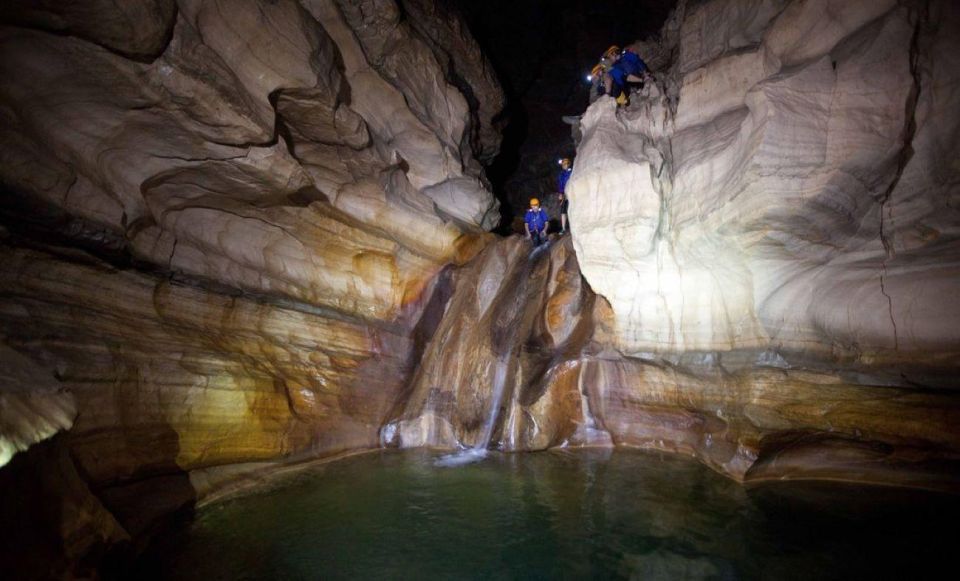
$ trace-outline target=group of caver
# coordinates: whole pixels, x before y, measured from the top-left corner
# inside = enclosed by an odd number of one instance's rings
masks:
[[[605,94],[615,98],[620,106],[628,103],[630,90],[641,86],[652,77],[646,64],[633,50],[613,45],[606,50],[587,78],[599,95]],[[525,226],[526,234],[535,247],[546,241],[549,219],[546,211],[541,208],[539,199],[531,197],[530,206],[525,215]],[[568,201],[565,194],[565,189],[572,170],[570,160],[566,158],[560,160],[561,169],[558,179],[558,190],[561,226],[560,235],[566,234],[568,226],[567,217]]]
[[[524,218],[526,234],[535,247],[547,241],[547,234],[549,223],[548,213],[540,205],[539,199],[531,198],[530,207],[527,211]],[[561,236],[566,234],[568,228],[567,215],[569,202],[565,194],[565,190],[572,170],[570,159],[564,158],[559,161],[561,168],[558,177],[557,189],[560,213]]]

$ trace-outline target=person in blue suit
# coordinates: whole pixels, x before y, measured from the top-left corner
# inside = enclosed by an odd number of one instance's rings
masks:
[[[527,235],[531,240],[535,248],[547,240],[547,230],[549,219],[546,212],[540,208],[540,204],[537,198],[530,199],[530,206],[525,215],[525,227]]]
[[[617,99],[619,104],[625,104],[627,100],[626,91],[630,83],[638,83],[642,84],[648,73],[648,69],[645,63],[636,53],[629,49],[620,50],[612,46],[603,57],[609,65],[605,79],[605,86],[606,94],[610,95]]]
[[[571,173],[572,173],[571,162],[569,158],[561,158],[558,163],[561,167],[561,171],[558,175],[558,187],[557,191],[561,193],[565,193],[565,189]]]
[[[572,172],[571,163],[569,158],[564,158],[560,160],[561,170],[558,176],[558,188],[560,212],[561,226],[560,235],[566,234],[568,226],[567,217],[569,202],[565,193],[566,186]]]

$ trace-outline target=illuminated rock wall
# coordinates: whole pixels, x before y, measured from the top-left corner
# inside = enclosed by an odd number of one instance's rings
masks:
[[[609,300],[615,314],[618,347],[625,353],[650,360],[697,352],[711,355],[754,352],[758,364],[773,360],[878,373],[884,382],[952,386],[960,352],[960,297],[958,183],[960,172],[951,155],[960,138],[960,69],[957,65],[960,13],[951,2],[716,2],[681,9],[665,30],[662,45],[640,43],[640,51],[654,56],[673,53],[676,60],[655,71],[659,82],[635,96],[629,108],[618,111],[610,99],[599,99],[584,115],[582,140],[570,187],[572,230],[581,268],[593,288]]]
[[[816,370],[788,364],[785,359],[744,351],[717,353],[681,352],[657,360],[622,355],[615,313],[605,298],[596,295],[581,274],[568,236],[534,252],[529,244],[513,237],[489,246],[469,265],[453,274],[451,295],[441,323],[426,348],[407,397],[381,431],[384,445],[404,447],[471,448],[479,445],[513,452],[572,446],[631,446],[694,456],[720,472],[741,481],[789,478],[819,478],[954,489],[960,472],[954,459],[960,447],[960,399],[949,389],[919,390],[911,386],[876,385],[868,376],[836,370]]]
[[[0,464],[11,463],[3,478],[40,480],[1,483],[25,490],[59,490],[53,474],[68,474],[74,494],[63,493],[64,514],[50,516],[55,531],[72,515],[86,514],[100,525],[70,525],[116,541],[100,516],[111,513],[133,539],[149,528],[152,518],[205,497],[229,476],[273,462],[377,447],[380,427],[402,394],[430,329],[435,282],[446,267],[466,263],[488,243],[499,213],[480,164],[496,156],[501,136],[492,122],[504,106],[504,96],[479,48],[455,15],[423,0],[361,2],[324,0],[145,0],[117,3],[94,0],[72,3],[13,1],[0,8],[0,146],[0,361]],[[69,427],[33,455],[12,454]]]
[[[0,457],[7,509],[44,521],[67,546],[52,546],[22,571],[81,576],[110,548],[145,536],[157,517],[215,495],[226,481],[294,460],[386,445],[454,448],[484,444],[510,451],[581,445],[625,445],[690,454],[735,479],[834,478],[955,489],[960,419],[955,376],[960,363],[958,143],[960,11],[950,2],[712,1],[681,4],[658,41],[637,44],[658,77],[622,111],[604,97],[587,109],[570,189],[572,235],[531,254],[528,242],[486,234],[499,215],[479,164],[496,156],[502,94],[478,48],[455,17],[428,0],[143,1],[122,3],[9,3],[0,10],[0,72],[11,81],[0,86],[0,363]]]
[[[821,2],[762,1],[681,3],[658,40],[637,43],[636,48],[652,65],[656,78],[619,111],[611,98],[600,98],[586,111],[569,194],[573,241],[584,277],[611,307],[609,342],[616,355],[589,365],[585,381],[595,414],[616,442],[689,453],[736,478],[844,478],[955,487],[956,467],[948,468],[960,443],[956,376],[960,365],[960,169],[952,158],[960,139],[960,51],[960,10],[952,2]]]
[[[104,442],[112,441],[111,426],[124,416],[131,425],[170,422],[181,449],[176,461],[183,467],[284,455],[332,436],[314,420],[340,414],[336,398],[361,416],[366,432],[333,449],[375,444],[381,404],[403,384],[414,329],[429,298],[432,281],[446,264],[465,262],[482,247],[499,213],[474,156],[493,157],[500,141],[490,122],[503,105],[503,96],[472,39],[452,15],[415,1],[422,18],[413,28],[393,2],[144,1],[125,4],[123,19],[116,8],[92,1],[81,7],[14,2],[2,11],[8,25],[0,33],[0,70],[9,81],[0,90],[0,172],[5,194],[2,331],[6,344],[46,364],[47,376],[79,395],[80,419],[71,436],[79,443],[88,429]],[[110,460],[117,466],[90,472],[116,478],[147,461],[129,450]],[[367,359],[385,364],[365,382],[351,380]],[[453,78],[484,104],[472,111]],[[79,246],[97,258],[82,258],[63,248]],[[298,421],[316,433],[296,436]],[[294,379],[278,368],[300,367]],[[132,433],[124,427],[116,445]],[[131,446],[150,446],[148,436]]]

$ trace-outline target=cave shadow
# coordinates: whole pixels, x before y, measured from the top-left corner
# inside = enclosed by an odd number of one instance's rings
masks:
[[[198,495],[190,479],[190,474],[175,462],[179,451],[179,435],[166,424],[156,436],[157,441],[165,442],[176,441],[175,447],[166,446],[162,463],[151,467],[148,473],[135,475],[131,479],[96,489],[94,493],[131,536],[131,542],[127,550],[100,564],[99,571],[103,579],[165,579],[170,577],[166,565],[167,557],[185,537],[182,533],[195,519]]]
[[[15,454],[8,464],[0,468],[0,569],[10,579],[59,578],[65,576],[69,568],[66,562],[67,547],[61,531],[65,517],[64,510],[78,481],[60,435],[52,439],[36,444],[26,451]]]
[[[750,485],[746,489],[751,504],[764,515],[758,522],[767,538],[779,539],[776,547],[753,547],[758,558],[763,558],[767,552],[795,554],[814,570],[824,562],[821,578],[860,579],[941,578],[943,572],[954,569],[955,530],[960,518],[960,495],[897,487],[822,481],[773,481]],[[843,560],[829,560],[824,556],[832,553],[844,554]]]
[[[513,218],[522,212],[523,207],[516,207],[507,190],[507,182],[520,166],[521,154],[521,147],[527,138],[529,127],[529,117],[525,108],[520,100],[508,98],[508,104],[503,115],[507,120],[503,135],[500,152],[491,164],[486,169],[486,174],[491,184],[494,195],[500,203],[500,220],[498,226],[493,231],[500,235],[506,236],[513,233]]]
[[[0,571],[9,579],[99,578],[103,579],[162,578],[162,569],[152,562],[147,569],[140,564],[139,556],[152,540],[193,519],[197,496],[188,473],[175,464],[179,443],[172,448],[165,444],[179,439],[173,428],[165,425],[151,433],[165,452],[164,461],[153,466],[148,474],[135,474],[128,479],[105,485],[93,485],[71,452],[70,433],[62,433],[15,455],[9,464],[0,469]]]

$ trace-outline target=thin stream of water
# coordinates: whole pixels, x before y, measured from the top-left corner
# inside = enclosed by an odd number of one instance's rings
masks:
[[[511,323],[503,328],[510,333],[509,342],[505,353],[498,355],[496,360],[493,381],[491,388],[490,407],[485,419],[480,437],[473,446],[450,454],[443,455],[435,461],[436,466],[447,467],[461,466],[482,460],[486,457],[501,408],[511,361],[518,347],[517,343],[522,334],[518,334],[517,323],[522,318],[530,275],[537,258],[551,245],[547,242],[533,249],[519,271],[512,273],[517,283],[516,287],[508,285],[508,297],[514,299],[501,302],[506,309],[506,315]]]
[[[502,397],[505,390],[506,377],[508,372],[508,361],[503,358],[499,358],[495,365],[494,379],[491,394],[491,405],[484,424],[480,439],[472,447],[439,457],[435,462],[436,466],[447,467],[454,467],[479,461],[486,457],[494,428],[500,409]]]

